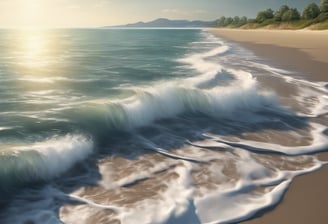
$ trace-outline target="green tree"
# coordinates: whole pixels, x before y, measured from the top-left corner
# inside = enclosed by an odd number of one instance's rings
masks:
[[[224,16],[223,16],[218,20],[217,21],[217,26],[220,27],[224,27],[226,17]]]
[[[317,18],[316,16],[315,22],[323,22],[328,21],[328,12],[324,13],[325,12],[321,13],[320,14]]]
[[[285,12],[287,12],[290,8],[286,5],[282,5],[279,9],[274,15],[274,20],[277,21],[282,21],[282,18]]]
[[[324,13],[327,12],[328,12],[328,0],[321,0],[320,5],[320,11]]]
[[[240,21],[240,17],[239,16],[235,16],[233,19],[233,20],[232,24],[235,25],[239,25]]]
[[[289,9],[285,12],[284,13],[282,16],[281,20],[284,21],[292,21],[299,20],[300,18],[300,14],[296,8],[291,8]]]
[[[314,19],[320,14],[320,10],[318,5],[314,3],[312,3],[310,4],[304,8],[302,15],[302,18],[307,20]]]
[[[272,9],[268,9],[264,11],[260,11],[257,15],[256,20],[258,23],[261,23],[268,19],[272,19],[274,16],[274,14],[272,13],[274,13]]]
[[[224,26],[228,26],[228,25],[232,24],[233,20],[231,17],[227,17],[226,19],[225,17]]]
[[[248,21],[247,17],[245,16],[244,16],[240,18],[240,24],[241,26],[246,24]]]

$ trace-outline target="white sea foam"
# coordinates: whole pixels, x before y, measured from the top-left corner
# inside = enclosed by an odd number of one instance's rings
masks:
[[[166,157],[159,162],[155,159],[147,169],[142,165],[132,167],[136,170],[123,177],[112,178],[110,164],[100,164],[99,171],[103,178],[99,182],[100,187],[112,191],[119,191],[128,184],[136,185],[144,180],[150,180],[160,173],[172,174],[168,180],[163,181],[164,186],[154,196],[138,201],[134,204],[120,207],[110,203],[99,204],[94,202],[91,195],[86,199],[76,195],[79,191],[66,195],[51,188],[45,190],[40,197],[45,200],[26,202],[24,208],[17,203],[18,210],[9,210],[10,214],[21,214],[10,218],[3,223],[19,223],[28,219],[38,223],[61,223],[59,217],[69,223],[82,223],[86,219],[94,215],[98,216],[101,209],[109,209],[115,211],[110,218],[119,220],[123,224],[146,223],[168,223],[172,224],[189,223],[195,224],[206,223],[234,223],[250,218],[260,211],[278,203],[294,177],[320,168],[324,163],[309,155],[304,155],[328,149],[328,140],[325,134],[326,126],[310,122],[312,141],[307,146],[285,146],[277,144],[242,139],[229,141],[219,135],[205,134],[206,140],[195,142],[187,141],[186,148],[171,152],[151,144],[144,144],[148,148]],[[224,67],[210,59],[221,56],[229,51],[229,47],[211,36],[202,43],[209,44],[217,43],[216,47],[202,53],[189,55],[179,61],[196,71],[196,76],[171,82],[158,83],[151,87],[138,88],[134,97],[109,103],[99,103],[93,108],[96,112],[91,114],[92,120],[100,118],[102,122],[107,122],[116,126],[133,128],[147,125],[159,119],[172,117],[184,113],[201,113],[216,118],[231,118],[254,124],[258,116],[253,113],[261,110],[268,106],[275,112],[285,114],[277,105],[275,95],[260,91],[257,80],[248,72]],[[32,174],[41,179],[57,176],[90,154],[92,150],[92,142],[82,136],[68,136],[34,144],[29,147],[16,147],[18,156],[20,152],[37,152],[36,164]],[[281,160],[299,161],[297,156],[309,158],[310,163],[300,165],[293,170],[273,168],[259,160],[257,152],[281,156]],[[310,91],[305,91],[299,96],[303,97],[312,96],[317,97],[317,103],[307,115],[316,116],[326,112],[327,97]],[[66,218],[55,213],[58,209],[57,200],[83,203],[85,207],[71,208]],[[304,81],[295,85],[310,86],[322,93],[328,92],[324,84],[318,86]],[[224,85],[219,85],[218,78],[224,74],[229,77]],[[261,67],[279,75],[284,71]],[[294,78],[285,78],[286,82],[295,82]],[[204,178],[206,184],[199,182],[197,178]],[[199,171],[201,175],[194,175]]]
[[[0,131],[9,130],[15,128],[13,127],[0,127]]]
[[[69,169],[76,163],[84,159],[92,152],[93,144],[91,140],[79,135],[67,135],[69,136],[55,138],[25,146],[17,146],[11,147],[6,156],[14,159],[8,160],[16,163],[16,165],[12,164],[4,164],[1,168],[7,170],[0,173],[6,173],[9,175],[14,175],[21,180],[29,182],[35,180],[47,180],[56,177]]]
[[[221,42],[218,42],[219,46],[206,52],[188,55],[184,58],[178,60],[178,62],[190,65],[190,66],[201,74],[201,77],[197,76],[198,81],[199,80],[203,78],[208,79],[212,77],[221,71],[222,71],[222,66],[219,64],[208,60],[208,58],[220,55],[221,54],[225,53],[229,50],[229,46],[225,45]]]
[[[170,81],[156,83],[151,87],[134,87],[135,95],[126,99],[113,101],[110,103],[91,103],[86,108],[86,116],[81,119],[87,120],[102,119],[102,124],[120,129],[131,129],[148,125],[155,121],[160,119],[173,117],[185,113],[201,113],[216,118],[232,117],[235,119],[244,119],[247,115],[250,121],[256,121],[247,113],[261,110],[268,106],[276,108],[277,104],[274,94],[259,90],[258,83],[251,73],[241,70],[226,68],[211,58],[219,57],[223,54],[229,51],[229,47],[222,42],[211,36],[207,38],[214,44],[204,52],[199,52],[186,55],[178,61],[181,63],[187,65],[192,69],[194,75],[188,78],[178,79]]]
[[[74,79],[63,77],[57,76],[59,77],[35,77],[29,76],[27,77],[23,77],[18,79],[18,80],[27,82],[38,83],[45,83],[52,84],[58,82],[90,82],[99,81],[99,79]]]
[[[207,141],[203,144],[189,142],[190,145],[211,149],[226,149],[238,155],[238,159],[234,160],[238,175],[238,180],[235,184],[229,183],[218,186],[218,189],[211,192],[206,192],[202,197],[195,194],[196,188],[193,184],[194,180],[191,174],[195,171],[195,166],[185,160],[182,166],[178,166],[175,170],[179,177],[168,184],[169,188],[162,193],[161,200],[146,200],[140,203],[135,208],[120,215],[123,224],[138,223],[232,223],[241,221],[251,217],[261,210],[273,206],[279,202],[294,177],[320,168],[324,163],[310,156],[313,160],[311,165],[295,171],[270,169],[257,161],[251,156],[251,152],[279,153],[294,156],[308,154],[325,150],[328,146],[328,140],[325,134],[326,127],[316,123],[310,123],[311,128],[312,142],[306,146],[297,146],[289,147],[277,144],[253,141],[243,139],[238,142],[227,141],[219,136],[207,136],[216,141]],[[128,114],[137,114],[138,120],[144,120],[140,123],[135,123],[137,126],[167,115],[171,116],[186,111],[202,112],[214,116],[225,116],[237,110],[256,110],[266,105],[275,106],[275,96],[258,91],[256,79],[248,72],[224,68],[223,66],[210,62],[204,59],[226,52],[229,48],[221,46],[210,52],[190,56],[180,61],[189,64],[202,75],[186,79],[183,85],[175,84],[173,88],[168,84],[147,90],[146,98],[134,98],[135,104],[125,103]],[[211,80],[224,69],[235,79],[227,86],[218,88],[214,87],[202,89],[198,89],[197,85]],[[326,108],[323,97],[312,111],[313,116],[325,112]],[[228,178],[222,173],[223,167],[219,169],[210,169],[211,175],[224,179]],[[148,102],[147,109],[151,105],[152,110],[142,110],[144,102]],[[279,73],[283,71],[271,68],[271,72]],[[256,191],[261,187],[265,187],[266,191]],[[173,159],[182,159],[182,155]],[[156,101],[158,105],[151,101]]]
[[[126,208],[120,211],[117,216],[121,220],[122,224],[143,223],[171,223],[175,224],[182,223],[208,223],[210,224],[233,223],[241,221],[251,217],[261,210],[273,206],[278,203],[294,177],[306,173],[319,169],[324,164],[313,158],[313,165],[296,171],[284,170],[272,170],[260,164],[248,151],[238,150],[234,153],[236,153],[238,160],[234,160],[238,175],[238,181],[234,184],[229,182],[218,185],[216,190],[205,190],[202,195],[196,194],[197,188],[194,183],[196,181],[192,175],[196,171],[200,169],[199,165],[185,161],[175,165],[174,169],[170,164],[166,164],[167,169],[173,169],[173,172],[177,174],[177,178],[166,183],[168,188],[160,192],[158,199],[146,199],[139,202],[132,208]],[[218,169],[209,169],[211,176],[227,181],[227,175],[222,173],[222,167]],[[265,191],[257,191],[259,188],[265,188]],[[146,177],[150,178],[153,174],[148,173]],[[232,155],[226,155],[226,159],[230,158]],[[221,159],[224,159],[224,155],[221,155]],[[133,174],[137,177],[139,173]],[[161,170],[164,168],[162,163]]]
[[[69,80],[68,78],[64,77],[22,77],[17,80],[29,82],[42,83],[55,83],[57,81],[65,81]]]
[[[208,158],[195,158],[188,156],[183,156],[169,152],[169,151],[156,146],[156,145],[151,142],[147,141],[145,143],[146,148],[148,149],[156,152],[163,155],[174,159],[187,161],[192,162],[200,163],[204,162],[208,162],[211,160]]]
[[[251,217],[255,215],[259,211],[277,204],[281,199],[284,193],[295,176],[314,171],[318,169],[322,166],[322,163],[316,161],[314,165],[309,168],[297,171],[279,171],[274,173],[250,157],[248,153],[239,154],[242,159],[238,161],[237,166],[241,174],[243,174],[241,178],[233,188],[229,187],[225,189],[221,189],[217,191],[195,200],[197,211],[202,223],[211,224],[236,223]],[[266,191],[263,193],[256,192],[257,187],[268,187]]]
[[[188,163],[184,163],[185,166],[179,166],[174,169],[179,177],[175,181],[167,183],[168,188],[165,192],[161,193],[161,200],[147,200],[139,204],[136,208],[129,211],[125,212],[120,215],[123,224],[134,223],[170,223],[174,224],[183,223],[195,223],[195,219],[197,219],[197,216],[194,212],[192,198],[193,191],[190,174],[191,175],[192,166]]]
[[[282,145],[264,142],[253,141],[244,139],[240,142],[234,142],[222,139],[222,137],[205,134],[205,136],[210,138],[220,143],[219,144],[218,147],[222,147],[222,143],[230,146],[237,147],[256,152],[273,153],[279,153],[287,155],[294,155],[292,156],[298,155],[311,154],[327,150],[328,146],[328,139],[325,133],[327,127],[323,125],[315,123],[311,123],[312,128],[311,132],[312,138],[312,143],[308,145],[304,146],[290,146],[292,147]]]
[[[256,81],[249,77],[245,76],[242,81],[236,82],[231,86],[216,88],[205,90],[193,88],[186,88],[168,84],[160,85],[154,88],[145,89],[136,96],[119,104],[126,116],[129,127],[138,127],[147,125],[158,119],[172,117],[186,112],[199,113],[203,113],[218,118],[234,116],[239,110],[250,111],[257,111],[262,109],[269,104],[273,108],[276,104],[273,94],[264,93],[260,93],[257,88]]]
[[[263,69],[267,71],[270,71],[272,76],[278,77],[286,81],[285,82],[293,85],[293,87],[297,89],[297,95],[293,99],[297,100],[299,104],[308,110],[308,112],[297,112],[295,113],[301,116],[313,117],[317,117],[328,112],[328,89],[326,88],[327,82],[314,82],[303,79],[299,77],[294,77],[290,75],[295,73],[294,72],[288,71],[282,69],[278,69],[271,66],[254,62],[250,62],[254,66]],[[311,105],[308,105],[310,99],[312,99]]]
[[[113,183],[113,179],[103,180],[103,184],[110,184],[110,189],[118,189],[125,184],[152,177],[160,172],[168,171],[176,174],[177,177],[165,182],[166,188],[158,192],[158,197],[141,200],[133,206],[118,206],[114,203],[100,204],[79,196],[67,195],[52,188],[45,188],[41,193],[39,201],[24,202],[24,209],[20,206],[20,200],[16,201],[8,211],[13,214],[19,212],[20,216],[14,215],[9,217],[2,223],[21,222],[32,219],[35,223],[61,223],[55,212],[58,200],[76,202],[87,206],[69,212],[62,221],[70,221],[70,223],[84,223],[83,217],[91,217],[101,210],[110,210],[115,211],[111,218],[120,220],[122,224],[145,223],[168,223],[172,224],[189,223],[208,223],[212,224],[233,223],[252,217],[257,212],[265,208],[270,207],[278,203],[294,177],[320,168],[323,163],[313,159],[313,164],[297,171],[277,170],[267,168],[261,164],[247,151],[237,150],[235,157],[231,154],[217,154],[223,160],[238,158],[238,160],[234,160],[238,177],[237,183],[231,183],[227,181],[228,176],[222,172],[223,165],[218,161],[211,164],[212,168],[207,171],[216,178],[224,182],[215,189],[205,191],[200,195],[196,193],[200,189],[194,184],[196,180],[192,173],[201,170],[202,164],[195,164],[187,161],[177,162],[168,159],[159,164],[154,164],[153,168],[144,172],[139,172],[136,166],[136,172],[127,177],[123,177]],[[260,187],[264,187],[266,191],[256,191]],[[75,217],[82,212],[81,219]],[[104,174],[107,174],[108,170],[103,170]],[[40,215],[34,216],[35,212]]]

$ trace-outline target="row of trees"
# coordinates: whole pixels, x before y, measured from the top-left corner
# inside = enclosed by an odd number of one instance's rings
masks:
[[[288,22],[302,20],[310,20],[314,22],[321,22],[328,21],[328,0],[321,0],[320,6],[314,3],[307,5],[302,12],[302,14],[295,8],[291,8],[286,5],[281,6],[276,12],[271,9],[267,9],[263,11],[258,12],[256,19],[249,19],[246,17],[241,17],[235,16],[234,18],[230,17],[221,17],[217,22],[217,27],[225,27],[229,26],[234,27],[239,27],[249,23],[255,23],[259,24],[266,25],[274,23]]]

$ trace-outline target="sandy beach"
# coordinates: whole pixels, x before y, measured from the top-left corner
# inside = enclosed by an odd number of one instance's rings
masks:
[[[210,32],[231,41],[236,42],[242,46],[252,51],[258,56],[267,60],[268,63],[276,67],[296,72],[301,75],[306,79],[313,81],[319,81],[328,82],[328,31],[310,31],[304,30],[300,31],[274,30],[244,30],[222,29],[211,29]],[[327,188],[328,190],[328,182],[326,177],[328,173],[328,167],[326,166],[316,172],[297,177],[293,181],[279,205],[259,215],[255,218],[242,223],[249,224],[266,224],[289,223],[291,224],[326,223],[328,219],[328,214],[325,209],[328,201]],[[322,160],[328,160],[328,153],[323,153],[317,156]],[[323,123],[326,123],[327,118],[323,118]]]
[[[0,31],[1,52],[0,57],[0,115],[0,224],[22,223],[117,224],[154,223],[165,224],[238,223],[242,222],[271,224],[327,223],[327,180],[328,166],[324,167],[328,157],[328,153],[314,154],[328,150],[327,128],[328,124],[328,86],[326,80],[327,62],[325,56],[325,32],[298,32],[282,31],[283,43],[276,43],[280,31],[266,36],[264,30],[253,34],[264,43],[260,44],[252,39],[239,43],[250,50],[245,49],[228,37],[218,37],[202,29],[52,29],[35,32],[4,30]],[[252,36],[254,31],[233,31],[232,37]],[[293,44],[291,36],[303,39],[299,46]]]
[[[211,32],[229,40],[235,41],[239,43],[244,47],[253,51],[259,56],[268,60],[270,64],[274,65],[274,66],[301,73],[308,79],[312,81],[327,81],[328,79],[327,73],[328,69],[328,55],[327,51],[328,47],[328,31],[313,31],[303,30],[299,31],[281,30],[248,30],[226,29],[210,29]]]

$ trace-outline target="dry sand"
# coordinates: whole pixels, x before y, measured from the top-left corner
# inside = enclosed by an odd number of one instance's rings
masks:
[[[210,29],[210,32],[226,39],[238,42],[244,47],[254,51],[259,56],[263,58],[267,58],[273,66],[287,69],[292,71],[296,71],[303,75],[308,79],[315,81],[328,81],[328,31],[316,31],[300,30],[296,31],[284,30],[250,30],[228,29]]]
[[[281,68],[296,71],[303,75],[305,79],[316,81],[328,81],[328,31],[308,31],[304,30],[298,31],[274,30],[249,30],[227,29],[211,29],[210,32],[228,40],[234,41],[251,50],[257,55],[268,60],[271,64]],[[317,172],[297,177],[292,183],[280,204],[249,221],[243,222],[243,224],[305,224],[314,223],[319,224],[328,223],[328,213],[326,210],[328,202],[328,165]],[[321,153],[318,158],[328,161],[328,153]]]

